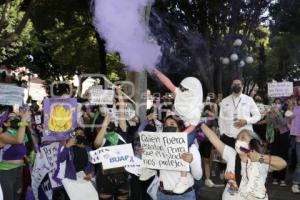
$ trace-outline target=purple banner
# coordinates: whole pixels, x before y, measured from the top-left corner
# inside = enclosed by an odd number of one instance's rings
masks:
[[[44,100],[44,128],[43,141],[59,141],[68,139],[70,137],[70,133],[77,127],[77,100],[74,98],[48,98]]]

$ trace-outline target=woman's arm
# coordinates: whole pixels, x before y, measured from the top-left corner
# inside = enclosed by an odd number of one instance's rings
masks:
[[[223,155],[224,150],[225,146],[225,145],[213,131],[204,124],[202,124],[201,128],[203,132],[212,144],[221,155]]]
[[[201,157],[199,151],[196,147],[195,145],[192,145],[189,150],[192,155],[193,159],[191,163],[190,161],[191,174],[193,175],[194,179],[199,180],[202,178],[203,174],[201,159]]]
[[[166,87],[173,93],[175,93],[176,86],[174,85],[170,79],[158,70],[156,69],[155,68],[153,72],[165,86]]]
[[[103,143],[103,139],[106,132],[107,127],[110,122],[110,118],[108,114],[105,117],[105,118],[102,124],[101,128],[96,137],[94,143],[95,148],[97,148],[101,147],[102,143]]]
[[[123,132],[127,132],[127,125],[125,117],[124,102],[124,101],[121,89],[118,86],[116,89],[117,97],[118,95],[119,105],[118,103],[119,107],[120,116],[119,121],[119,125],[121,129]]]
[[[22,144],[24,141],[26,127],[26,123],[27,125],[30,118],[30,112],[22,112],[20,113],[21,119],[21,124],[22,124],[18,129],[16,137],[13,137],[8,134],[9,133],[4,133],[0,134],[0,141],[5,144]]]
[[[279,171],[285,168],[286,168],[287,164],[286,161],[281,158],[277,156],[269,155],[259,154],[259,153],[255,151],[250,151],[252,152],[248,153],[248,157],[254,162],[261,162],[270,165],[270,169],[274,171]]]

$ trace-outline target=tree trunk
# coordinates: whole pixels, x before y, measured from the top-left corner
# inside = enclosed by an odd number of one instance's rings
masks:
[[[105,42],[100,36],[97,32],[96,30],[95,32],[97,40],[99,53],[100,67],[100,73],[104,75],[107,75],[107,70],[106,55]]]

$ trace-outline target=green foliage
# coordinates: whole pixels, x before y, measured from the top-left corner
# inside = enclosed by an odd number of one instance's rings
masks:
[[[37,45],[35,36],[34,35],[34,29],[31,21],[27,21],[26,25],[19,36],[18,36],[17,40],[13,41],[9,44],[4,46],[0,46],[0,63],[10,65],[17,65],[24,60],[26,53]],[[0,22],[0,40],[6,40],[9,35],[14,33],[23,17],[24,17],[25,11],[22,10],[22,6],[23,0],[16,0],[10,2],[6,10],[6,4],[2,3],[0,6],[0,11],[3,21]]]

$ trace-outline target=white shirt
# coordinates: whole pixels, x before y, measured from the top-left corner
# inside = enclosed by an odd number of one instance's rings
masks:
[[[238,192],[232,195],[228,192],[229,184],[227,184],[223,193],[222,200],[256,200],[258,199],[267,200],[268,198],[266,191],[265,183],[268,175],[269,165],[265,164],[262,164],[258,162],[252,162],[249,158],[247,162],[241,162],[241,175],[242,177]],[[226,161],[227,165],[226,172],[235,172],[235,161],[237,153],[234,149],[226,145],[225,146],[224,151],[222,157]]]
[[[241,94],[240,96],[236,97],[232,95],[229,96],[222,100],[220,106],[219,125],[221,134],[224,134],[230,137],[235,138],[236,138],[238,134],[241,130],[245,129],[253,131],[252,123],[253,125],[261,119],[261,115],[259,110],[253,99],[247,95]],[[247,124],[243,127],[239,129],[234,126],[234,119],[243,119],[247,121]]]
[[[187,175],[189,187],[192,187],[194,184],[194,179],[199,180],[201,179],[203,174],[201,162],[201,157],[199,152],[196,146],[194,144],[189,148],[189,152],[193,154],[193,160],[190,164],[190,172],[187,173]],[[181,175],[180,171],[160,170],[160,180],[163,184],[164,190],[173,191],[176,185],[176,184],[180,182]]]

